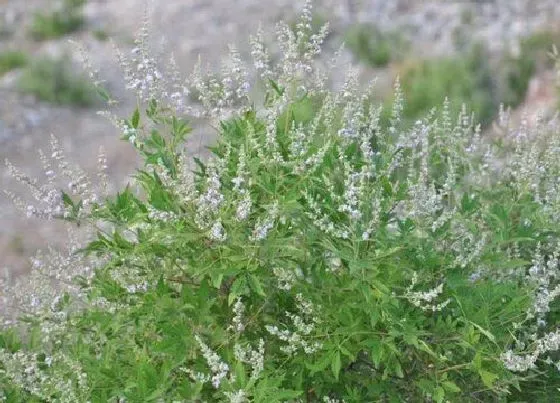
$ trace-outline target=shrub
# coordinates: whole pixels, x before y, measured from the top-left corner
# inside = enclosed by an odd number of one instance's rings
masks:
[[[340,91],[326,90],[327,72],[318,71],[313,63],[325,35],[316,36],[308,47],[310,11],[308,2],[300,25],[305,32],[295,36],[285,23],[278,27],[280,46],[285,52],[280,67],[271,66],[260,35],[251,40],[256,72],[266,89],[265,103],[257,108],[248,95],[248,73],[234,48],[222,78],[196,70],[186,82],[157,69],[143,40],[134,51],[143,55],[140,68],[120,54],[129,87],[136,89],[140,107],[127,119],[114,119],[124,136],[146,161],[135,177],[142,194],[129,187],[109,198],[98,196],[91,181],[68,163],[53,137],[51,160],[44,158],[49,183],[41,187],[9,163],[8,172],[31,187],[39,204],[28,206],[14,195],[8,194],[27,214],[62,219],[95,229],[97,235],[82,249],[39,259],[32,280],[15,285],[12,302],[32,315],[0,332],[0,381],[8,401],[218,401],[235,402],[506,401],[528,391],[536,401],[557,400],[560,375],[550,370],[547,387],[533,380],[556,362],[560,336],[557,328],[560,252],[558,228],[560,201],[555,187],[560,166],[556,151],[560,140],[543,125],[511,132],[512,152],[499,170],[493,167],[503,151],[483,141],[468,113],[460,114],[456,126],[447,106],[407,129],[402,118],[404,103],[398,83],[390,120],[384,124],[379,106],[366,107],[367,96],[351,73]],[[190,131],[186,116],[219,117],[219,139],[207,161],[193,160],[181,146]],[[52,166],[57,164],[72,181],[67,192],[57,191]],[[183,101],[191,89],[197,89],[200,106],[186,106]],[[63,280],[53,290],[43,278]],[[544,137],[542,142],[529,140],[531,133]]]
[[[24,52],[9,50],[8,51],[0,52],[0,76],[11,70],[25,66],[27,62],[27,56]]]
[[[19,80],[19,89],[24,92],[32,94],[42,101],[58,104],[71,105],[85,107],[93,105],[96,99],[94,88],[87,78],[73,73],[71,66],[71,60],[67,56],[59,59],[43,58],[36,60],[26,68]]]
[[[39,13],[35,14],[30,31],[31,36],[36,40],[40,40],[55,39],[78,30],[84,25],[84,19],[82,13],[82,7],[85,3],[85,0],[64,0],[60,8],[47,14],[43,13]]]
[[[452,115],[456,115],[461,109],[463,104],[469,105],[478,120],[483,124],[487,124],[494,118],[498,103],[495,94],[492,71],[487,61],[488,56],[482,46],[475,46],[465,56],[454,58],[439,58],[426,60],[406,65],[401,73],[401,81],[407,101],[404,113],[409,119],[414,120],[425,115],[435,105],[439,104],[444,97],[450,98]]]
[[[538,72],[544,69],[553,67],[552,59],[547,55],[554,45],[560,46],[560,37],[558,33],[553,31],[542,31],[529,36],[521,41],[518,55],[507,55],[502,65],[502,74],[505,78],[503,99],[505,103],[513,107],[517,106],[525,100],[531,78]]]
[[[345,43],[348,48],[353,54],[358,61],[364,62],[373,67],[384,67],[394,60],[399,58],[406,46],[403,40],[396,34],[391,34],[383,33],[373,25],[369,24],[358,24],[351,27],[346,33],[344,37]]]
[[[463,104],[468,104],[481,124],[488,125],[495,117],[499,103],[515,108],[524,101],[532,77],[539,71],[552,68],[553,64],[548,54],[552,47],[558,41],[558,35],[551,31],[542,31],[521,40],[519,55],[505,54],[493,59],[481,44],[475,45],[466,50],[469,42],[465,41],[461,51],[464,56],[448,58],[439,58],[405,64],[401,71],[402,85],[408,101],[404,114],[412,121],[424,115],[443,97],[449,97],[452,114],[458,113]]]
[[[106,30],[101,29],[97,29],[93,31],[93,36],[98,40],[103,42],[108,40],[109,36],[109,35]]]

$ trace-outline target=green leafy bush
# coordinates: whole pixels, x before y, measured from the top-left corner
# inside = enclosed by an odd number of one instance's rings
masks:
[[[381,33],[374,25],[368,24],[358,24],[351,27],[346,33],[344,37],[345,43],[348,48],[353,54],[358,61],[364,62],[373,67],[383,67],[402,56],[402,52],[406,49],[406,45],[403,40],[396,34]]]
[[[58,191],[50,172],[48,185],[40,188],[10,163],[7,170],[17,179],[30,185],[39,204],[26,206],[11,196],[29,215],[61,219],[97,230],[95,237],[81,249],[40,259],[32,279],[15,286],[13,301],[27,312],[26,321],[8,325],[0,335],[0,389],[6,401],[119,402],[177,401],[256,402],[430,402],[513,401],[529,396],[537,402],[559,399],[560,375],[552,368],[560,342],[558,326],[560,275],[560,200],[556,186],[560,163],[556,151],[560,141],[546,125],[511,132],[511,154],[503,161],[503,150],[484,142],[468,112],[452,117],[449,105],[408,127],[402,115],[405,105],[398,85],[388,122],[381,121],[382,107],[370,105],[355,76],[349,75],[341,91],[331,92],[313,62],[326,35],[316,36],[308,47],[310,12],[309,4],[302,15],[302,35],[291,35],[289,25],[279,25],[280,48],[287,52],[279,69],[271,67],[260,35],[251,40],[258,76],[266,90],[265,102],[257,107],[248,94],[250,76],[233,48],[225,77],[207,76],[199,69],[173,93],[161,88],[174,87],[147,57],[126,83],[137,92],[140,107],[127,119],[114,121],[145,162],[134,178],[141,191],[129,186],[113,197],[101,198],[90,180],[71,168],[54,137],[52,141],[52,162],[44,158],[47,169],[57,164],[72,181],[67,192]],[[190,131],[187,115],[217,117],[219,138],[205,162],[193,157],[182,147]],[[197,89],[200,109],[183,104],[191,89]],[[64,279],[52,293],[44,279]],[[140,51],[147,55],[144,41],[139,41]],[[22,293],[30,283],[38,286]],[[538,134],[543,141],[528,140]]]
[[[457,114],[461,109],[463,103],[468,105],[482,125],[486,126],[495,118],[497,109],[500,104],[515,108],[525,100],[531,78],[538,72],[553,67],[553,63],[548,54],[554,44],[558,44],[558,35],[551,31],[542,31],[521,40],[519,55],[506,54],[498,57],[492,57],[482,45],[468,45],[469,41],[462,45],[462,56],[456,57],[430,59],[418,62],[414,61],[405,62],[400,72],[402,85],[408,101],[404,114],[412,121],[423,116],[444,97],[449,97],[452,114]]]
[[[553,67],[553,63],[551,59],[548,55],[554,45],[560,46],[560,36],[557,32],[551,31],[542,31],[529,36],[521,41],[518,55],[512,55],[506,56],[501,68],[505,77],[504,92],[503,98],[505,103],[513,107],[522,103],[525,99],[531,78],[538,72],[544,69]]]
[[[35,14],[30,31],[31,36],[36,40],[45,40],[58,38],[78,30],[84,25],[84,18],[82,12],[82,8],[86,1],[84,0],[64,0],[60,8],[49,13],[39,13]]]
[[[18,86],[21,91],[32,94],[40,100],[57,104],[72,105],[83,107],[92,106],[96,100],[96,94],[93,86],[86,77],[75,74],[72,70],[71,66],[72,62],[67,56],[59,59],[43,58],[33,61],[24,71],[18,82]]]
[[[25,66],[27,62],[27,56],[24,52],[16,51],[9,50],[9,51],[0,52],[0,76],[11,70]]]
[[[404,113],[409,119],[414,120],[425,115],[435,105],[441,102],[443,98],[448,97],[450,101],[452,114],[456,115],[461,109],[463,104],[469,105],[478,120],[483,124],[488,124],[493,118],[498,107],[498,100],[495,94],[492,71],[487,61],[488,56],[482,47],[476,45],[467,55],[456,58],[442,58],[430,59],[406,65],[401,73],[402,87],[407,99],[407,103]]]

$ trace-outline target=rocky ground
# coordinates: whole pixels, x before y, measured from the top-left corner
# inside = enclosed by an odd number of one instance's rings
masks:
[[[462,29],[471,40],[485,40],[496,52],[506,47],[515,48],[517,38],[560,20],[560,8],[556,0],[442,1],[329,0],[317,2],[319,14],[333,22],[334,34],[328,48],[335,49],[345,28],[357,21],[374,23],[386,30],[400,30],[411,38],[413,51],[419,54],[446,54],[457,51],[452,36]],[[125,182],[137,163],[134,152],[129,145],[120,141],[118,132],[111,124],[96,114],[97,108],[80,108],[52,106],[20,93],[15,84],[20,73],[16,70],[0,77],[0,160],[8,159],[32,176],[40,176],[43,170],[36,150],[48,148],[50,133],[56,135],[72,160],[91,172],[95,172],[97,148],[102,144],[107,151],[109,173],[115,186]],[[182,69],[188,72],[199,56],[211,63],[218,62],[230,43],[236,43],[247,56],[247,38],[261,22],[266,31],[273,33],[273,23],[282,18],[291,20],[303,2],[294,0],[168,0],[153,2],[151,38],[159,46],[161,38],[165,38],[165,48],[173,51]],[[20,49],[35,55],[58,55],[73,49],[67,40],[71,38],[84,44],[112,93],[122,101],[119,110],[127,114],[134,108],[134,100],[124,92],[122,76],[110,42],[97,40],[92,33],[96,30],[103,30],[120,47],[126,50],[133,48],[132,39],[142,20],[145,0],[89,0],[84,8],[86,26],[79,32],[57,40],[37,42],[30,39],[27,30],[35,11],[52,7],[53,0],[0,0],[0,51],[7,49]],[[8,199],[0,197],[0,267],[16,273],[23,272],[29,267],[28,259],[36,249],[51,243],[59,245],[66,242],[59,224],[25,220]],[[548,108],[554,97],[550,90],[554,77],[549,74],[534,78],[525,107]],[[213,133],[197,129],[189,146],[193,153],[199,153],[204,145],[212,139]],[[1,188],[8,188],[19,194],[26,192],[11,180],[3,166],[0,170]]]

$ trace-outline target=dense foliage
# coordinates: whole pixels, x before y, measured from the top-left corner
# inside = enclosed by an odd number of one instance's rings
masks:
[[[42,206],[25,206],[15,195],[9,195],[29,214],[62,219],[97,230],[94,239],[69,257],[39,264],[38,272],[66,281],[54,300],[41,288],[20,296],[38,310],[0,332],[0,395],[5,401],[130,402],[247,402],[374,402],[555,400],[560,396],[557,351],[560,344],[558,295],[560,291],[560,194],[558,190],[560,126],[556,124],[510,128],[502,112],[501,128],[510,135],[501,148],[482,138],[479,128],[464,109],[456,119],[448,102],[410,127],[401,116],[405,104],[397,81],[390,120],[381,119],[382,108],[372,104],[352,70],[340,90],[326,90],[325,77],[312,64],[327,30],[312,34],[308,7],[293,32],[286,24],[278,29],[283,56],[277,69],[268,66],[268,54],[259,35],[252,40],[255,69],[267,96],[262,104],[252,103],[247,76],[234,49],[223,79],[197,71],[183,86],[159,81],[164,75],[152,64],[142,40],[135,52],[143,68],[128,69],[132,64],[121,58],[129,86],[138,92],[140,106],[128,120],[114,120],[145,161],[133,184],[107,199],[94,195],[91,182],[71,169],[54,139],[52,162],[73,179],[69,192],[58,192],[50,169],[48,186],[41,187],[10,165],[12,175],[31,186]],[[190,130],[186,116],[195,112],[182,103],[187,87],[194,88],[205,113],[220,118],[218,140],[205,161],[191,157],[183,147]],[[68,269],[77,286],[70,285]]]

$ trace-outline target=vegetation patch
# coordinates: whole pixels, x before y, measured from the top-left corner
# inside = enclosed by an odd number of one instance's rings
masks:
[[[106,30],[102,29],[95,29],[92,33],[94,37],[98,40],[103,42],[108,40],[109,36],[108,32]]]
[[[560,34],[556,31],[542,31],[529,36],[521,41],[518,54],[516,55],[506,55],[502,64],[502,71],[503,81],[502,86],[504,90],[503,98],[505,103],[513,107],[522,103],[525,99],[529,86],[530,80],[535,74],[544,70],[553,68],[554,62],[549,54],[554,46],[560,46]]]
[[[55,39],[74,32],[80,29],[84,24],[84,18],[82,12],[82,8],[87,0],[64,0],[57,9],[51,12],[45,13],[40,12],[35,15],[29,32],[34,40],[42,40]]]
[[[18,82],[18,86],[21,91],[36,96],[39,100],[57,104],[85,107],[93,105],[97,99],[94,87],[86,77],[76,74],[72,67],[72,63],[69,57],[64,57],[59,59],[43,58],[33,61],[24,71]]]
[[[385,67],[392,61],[400,59],[407,47],[405,42],[397,33],[384,33],[371,24],[358,24],[351,27],[344,35],[344,41],[347,47],[358,61],[363,62],[372,67]]]
[[[20,51],[8,50],[9,51],[0,52],[0,76],[11,70],[23,67],[27,64],[28,58],[26,54]]]
[[[100,152],[98,182],[70,164],[54,135],[49,153],[40,153],[47,180],[42,186],[8,162],[6,171],[29,187],[36,202],[25,203],[13,193],[6,193],[25,214],[90,229],[92,236],[79,248],[72,241],[68,251],[51,250],[37,259],[30,277],[10,288],[5,302],[22,310],[18,321],[6,323],[0,331],[0,399],[11,402],[285,402],[296,403],[385,402],[481,402],[558,401],[560,397],[560,192],[557,185],[560,169],[558,121],[511,129],[503,116],[504,146],[481,137],[477,122],[468,111],[452,112],[455,97],[473,96],[464,86],[454,90],[447,78],[437,89],[450,91],[450,101],[410,123],[405,113],[408,103],[398,84],[385,120],[382,105],[376,105],[351,73],[338,91],[328,90],[329,71],[314,64],[327,32],[312,33],[309,1],[294,35],[289,24],[279,24],[280,65],[271,65],[261,34],[251,40],[252,63],[245,64],[233,48],[221,75],[197,68],[185,81],[157,66],[141,38],[137,43],[142,59],[120,62],[127,68],[126,85],[136,92],[138,105],[128,116],[112,120],[143,161],[132,184],[109,196],[106,190],[106,156]],[[184,145],[192,130],[188,119],[207,116],[219,136],[206,161],[191,155]],[[266,90],[263,102],[250,98],[250,89],[259,84]],[[422,75],[452,74],[430,65]],[[443,101],[432,95],[423,100],[432,109]],[[56,174],[68,178],[68,186],[57,187]],[[198,105],[184,105],[189,93],[200,101]],[[437,66],[469,68],[450,60]],[[257,68],[257,78],[250,79],[249,68]],[[419,92],[430,90],[425,85],[412,88]]]
[[[481,124],[488,124],[492,119],[498,107],[498,102],[495,96],[492,71],[487,61],[487,55],[482,47],[475,47],[466,56],[454,58],[438,58],[405,64],[400,74],[403,91],[406,95],[407,102],[404,111],[405,116],[413,120],[428,113],[433,106],[439,104],[446,96],[450,101],[451,115],[456,115],[461,109],[463,104],[467,104]]]

